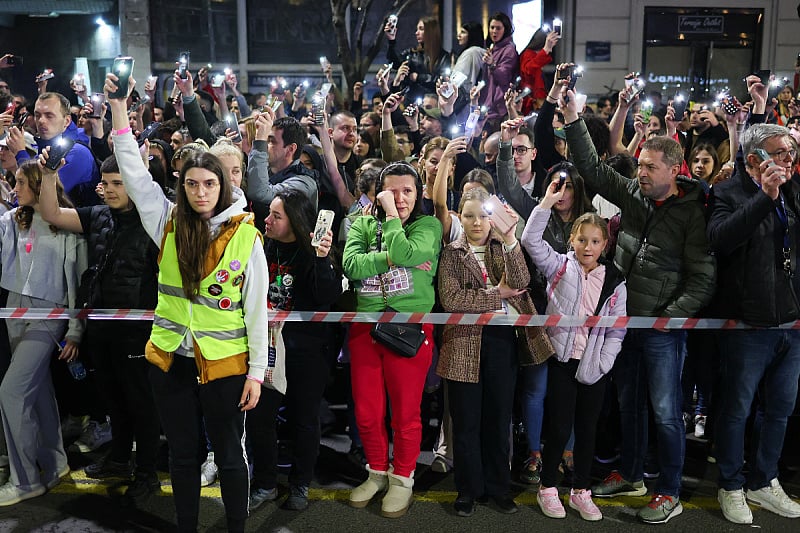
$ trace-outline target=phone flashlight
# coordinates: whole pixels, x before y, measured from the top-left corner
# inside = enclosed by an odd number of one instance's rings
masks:
[[[563,170],[559,172],[558,177],[558,183],[555,190],[556,192],[560,191],[563,187],[566,181],[567,176],[567,172]]]

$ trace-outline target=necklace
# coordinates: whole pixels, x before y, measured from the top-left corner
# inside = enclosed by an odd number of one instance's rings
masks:
[[[295,259],[299,251],[299,246],[295,251],[291,258],[285,263],[281,263],[279,255],[279,249],[276,244],[275,252],[278,265],[278,273],[275,278],[275,281],[278,286],[284,285],[291,286],[293,282],[293,278],[288,272],[288,267]]]

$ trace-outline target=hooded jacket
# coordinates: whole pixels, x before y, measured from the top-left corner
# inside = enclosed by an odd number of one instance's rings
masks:
[[[482,90],[480,104],[488,106],[487,120],[502,119],[507,113],[504,95],[519,72],[519,58],[512,37],[509,35],[497,42],[492,49],[493,65],[484,64],[483,71],[483,78],[486,82],[486,87]]]

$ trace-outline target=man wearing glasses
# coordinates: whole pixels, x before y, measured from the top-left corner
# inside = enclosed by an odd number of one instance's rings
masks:
[[[547,173],[543,171],[536,172],[535,161],[538,152],[534,146],[534,136],[532,131],[522,126],[524,119],[507,120],[502,124],[499,151],[497,158],[497,174],[499,190],[511,206],[523,219],[527,219],[538,202],[537,198],[542,194],[542,183]]]
[[[765,328],[800,319],[797,221],[800,214],[800,183],[792,180],[793,166],[797,153],[788,128],[770,124],[751,125],[740,137],[745,161],[730,179],[713,187],[710,219],[707,228],[708,238],[718,260],[719,283],[714,306],[714,316],[741,320],[752,326]],[[734,523],[749,524],[754,520],[748,502],[788,518],[800,518],[800,506],[788,497],[778,481],[778,460],[782,451],[788,416],[792,413],[796,400],[800,370],[800,331],[792,329],[749,329],[723,331],[719,336],[721,354],[719,408],[715,441],[719,480],[718,500],[725,518]],[[756,431],[747,476],[743,472],[745,425],[756,393],[763,415]],[[754,98],[762,110],[766,92],[765,87],[760,99]]]

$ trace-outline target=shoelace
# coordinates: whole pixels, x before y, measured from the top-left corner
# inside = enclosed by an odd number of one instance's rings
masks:
[[[727,495],[731,502],[737,507],[742,507],[746,506],[746,500],[743,491],[739,490],[741,491],[736,491],[728,492]]]
[[[651,509],[656,509],[664,503],[663,500],[669,500],[670,505],[674,503],[673,498],[667,495],[656,494],[648,505]]]
[[[788,496],[779,484],[769,487],[772,494],[780,500],[781,504],[785,504],[789,501],[791,501]]]

